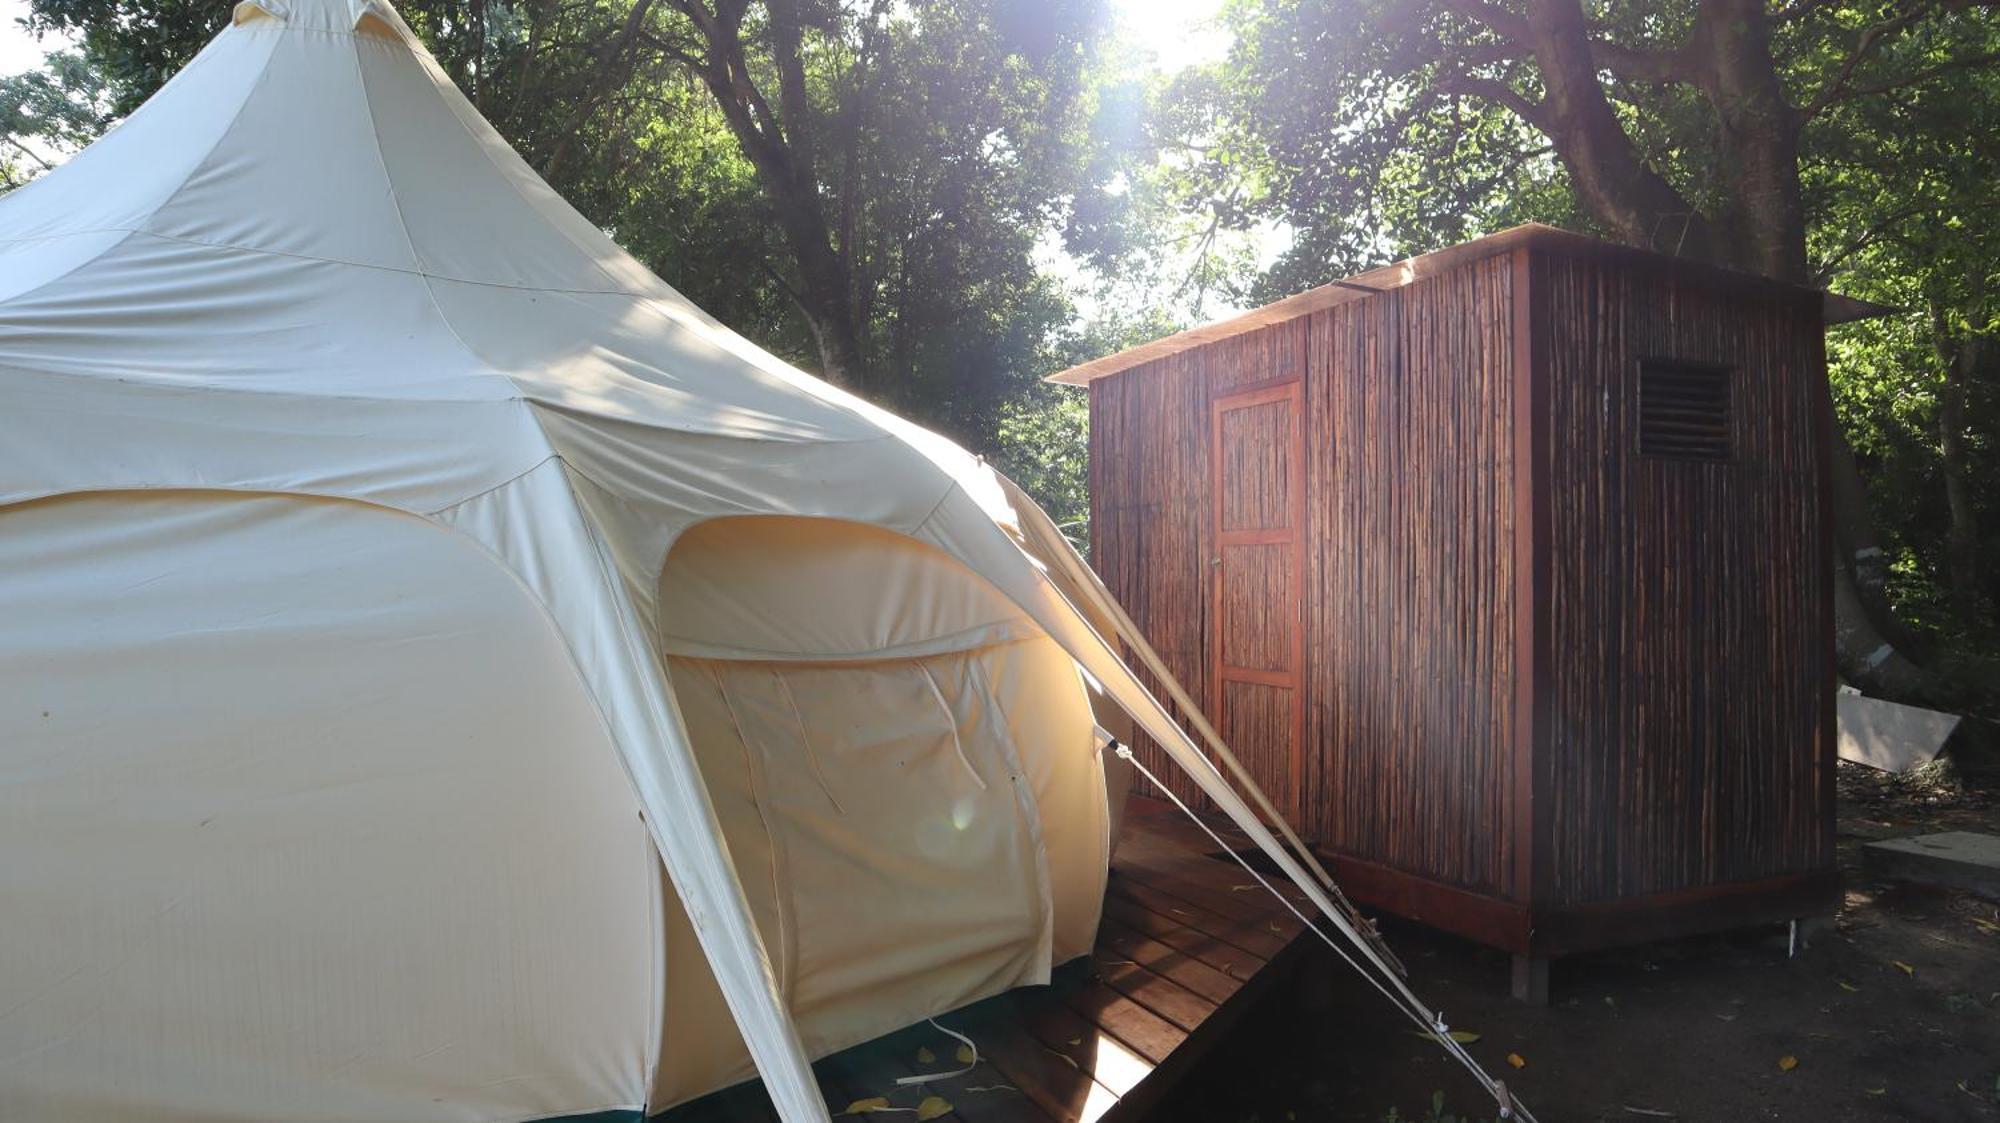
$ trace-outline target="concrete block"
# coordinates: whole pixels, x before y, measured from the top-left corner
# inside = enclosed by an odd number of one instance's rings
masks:
[[[1867,843],[1862,850],[1870,872],[1884,878],[1969,891],[1990,899],[2000,900],[2000,836],[1966,831],[1954,831]]]

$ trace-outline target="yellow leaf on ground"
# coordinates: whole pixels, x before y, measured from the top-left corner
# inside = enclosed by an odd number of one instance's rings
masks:
[[[928,1047],[920,1047],[916,1054],[918,1062],[924,1064],[929,1064],[934,1063],[937,1059],[936,1054]]]
[[[953,1108],[951,1104],[940,1096],[931,1095],[920,1102],[916,1110],[916,1120],[920,1123],[938,1118],[952,1112]]]
[[[1794,1069],[1798,1066],[1798,1060],[1795,1056],[1787,1054],[1781,1057],[1778,1062],[1778,1067],[1783,1071],[1790,1071]]]
[[[1886,1095],[1887,1087],[1865,1088],[1865,1094],[1871,1096],[1881,1096]]]
[[[1852,993],[1858,993],[1861,988],[1845,980],[1837,980],[1839,987],[1845,991]]]
[[[1911,965],[1902,961],[1892,961],[1892,965],[1900,970],[1908,976],[1914,976],[1914,967]]]
[[[859,1114],[890,1110],[890,1105],[887,1097],[873,1097],[852,1101],[842,1114]]]
[[[970,1046],[962,1044],[957,1047],[955,1054],[956,1059],[959,1063],[968,1065],[975,1063],[975,1054]]]
[[[1509,1053],[1506,1058],[1508,1064],[1517,1069],[1524,1069],[1527,1063],[1523,1057],[1517,1053]]]
[[[1461,1044],[1470,1044],[1481,1040],[1481,1035],[1475,1032],[1463,1030],[1451,1030],[1449,1034],[1450,1039]],[[1436,1041],[1440,1040],[1435,1032],[1411,1031],[1415,1035],[1429,1040]]]

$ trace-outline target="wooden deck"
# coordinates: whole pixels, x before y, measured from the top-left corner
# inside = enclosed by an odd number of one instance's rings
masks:
[[[899,1089],[896,1077],[957,1067],[958,1042],[923,1023],[823,1059],[814,1066],[827,1102],[836,1113],[858,1100],[885,1096],[894,1107],[913,1108],[933,1094],[950,1103],[952,1111],[932,1118],[957,1123],[1063,1123],[1138,1119],[1295,959],[1301,923],[1232,862],[1215,856],[1215,844],[1168,804],[1134,796],[1114,863],[1094,955],[1061,967],[1050,986],[1018,989],[939,1017],[937,1022],[974,1039],[982,1062],[965,1076]],[[776,1120],[759,1081],[751,1081],[672,1109],[661,1118],[669,1123]],[[918,1059],[925,1047],[938,1059],[928,1064]]]

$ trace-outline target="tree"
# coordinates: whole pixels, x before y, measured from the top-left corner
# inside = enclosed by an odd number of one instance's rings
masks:
[[[1762,0],[1690,0],[1670,4],[1568,0],[1237,0],[1230,10],[1241,40],[1227,67],[1234,107],[1229,144],[1237,161],[1270,181],[1269,201],[1307,231],[1306,245],[1344,249],[1349,259],[1380,249],[1354,218],[1385,209],[1418,237],[1450,228],[1453,207],[1476,223],[1546,207],[1555,219],[1580,216],[1618,240],[1807,285],[1826,280],[1809,255],[1810,210],[1802,170],[1830,120],[1852,104],[1917,89],[1948,75],[1989,71],[1996,60],[1987,12],[1958,0],[1887,3],[1793,0],[1774,10]],[[1936,685],[1886,637],[1903,635],[1887,605],[1881,547],[1851,447],[1841,438],[1832,451],[1839,561],[1836,599],[1841,667],[1848,678],[1889,696],[1921,696]]]
[[[1972,649],[2000,646],[1994,615],[1997,573],[1981,559],[1996,545],[1993,500],[2000,482],[1993,389],[2000,371],[2000,221],[1992,204],[1991,186],[2000,175],[2000,77],[1981,70],[1957,69],[1892,94],[1849,102],[1831,117],[1804,178],[1808,197],[1823,214],[1812,239],[1815,259],[1840,272],[1844,289],[1905,311],[1849,329],[1832,350],[1845,427],[1875,468],[1870,483],[1881,512],[1898,599],[1932,628]],[[1987,30],[1988,45],[2000,48],[2000,25]]]
[[[0,78],[0,191],[13,188],[50,169],[52,164],[85,145],[109,125],[111,110],[104,77],[77,52],[65,51],[50,55],[43,68]]]

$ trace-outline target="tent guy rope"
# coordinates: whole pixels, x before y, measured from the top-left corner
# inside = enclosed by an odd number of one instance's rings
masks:
[[[1115,741],[1109,745],[1119,758],[1130,763],[1138,773],[1162,793],[1255,880],[1348,965],[1463,1066],[1495,1100],[1500,1118],[1537,1123],[1534,1114],[1512,1094],[1503,1081],[1490,1076],[1452,1035],[1443,1013],[1429,1008],[1405,983],[1402,976],[1379,958],[1366,940],[1350,939],[1375,970],[1365,969],[1353,956],[1243,858],[1218,833],[1138,759],[1129,747]]]

